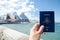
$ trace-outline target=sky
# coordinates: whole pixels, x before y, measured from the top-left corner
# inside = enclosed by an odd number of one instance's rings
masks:
[[[26,16],[30,19],[37,20],[39,20],[39,12],[42,11],[54,11],[55,13],[55,22],[60,22],[60,0],[0,0],[0,15],[6,15],[8,13],[18,12],[16,13],[19,15],[23,12],[24,12]]]
[[[55,13],[55,22],[60,22],[60,0],[33,0],[35,3],[35,7],[40,10],[37,11],[54,11]]]

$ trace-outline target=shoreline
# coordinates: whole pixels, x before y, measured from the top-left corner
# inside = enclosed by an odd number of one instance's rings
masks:
[[[10,29],[2,26],[0,26],[0,40],[5,40],[9,39],[10,40],[17,40],[19,39],[24,40],[22,39],[28,40],[28,35],[22,33],[15,30]]]

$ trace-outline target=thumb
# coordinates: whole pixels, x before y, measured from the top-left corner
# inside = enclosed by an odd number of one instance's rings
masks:
[[[43,24],[39,29],[38,33],[41,34],[43,33],[44,28]]]

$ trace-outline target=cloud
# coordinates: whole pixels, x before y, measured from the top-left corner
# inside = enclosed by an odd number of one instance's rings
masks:
[[[34,4],[35,3],[29,0],[0,0],[0,14],[3,15],[9,13],[17,12],[18,16],[19,15],[23,12],[25,12],[25,15],[31,19],[34,19],[32,17],[35,13],[36,9]],[[33,15],[32,16],[32,14],[33,14]]]

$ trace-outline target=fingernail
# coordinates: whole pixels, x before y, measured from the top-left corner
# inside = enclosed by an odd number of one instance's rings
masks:
[[[44,27],[44,25],[41,25],[41,27]]]

